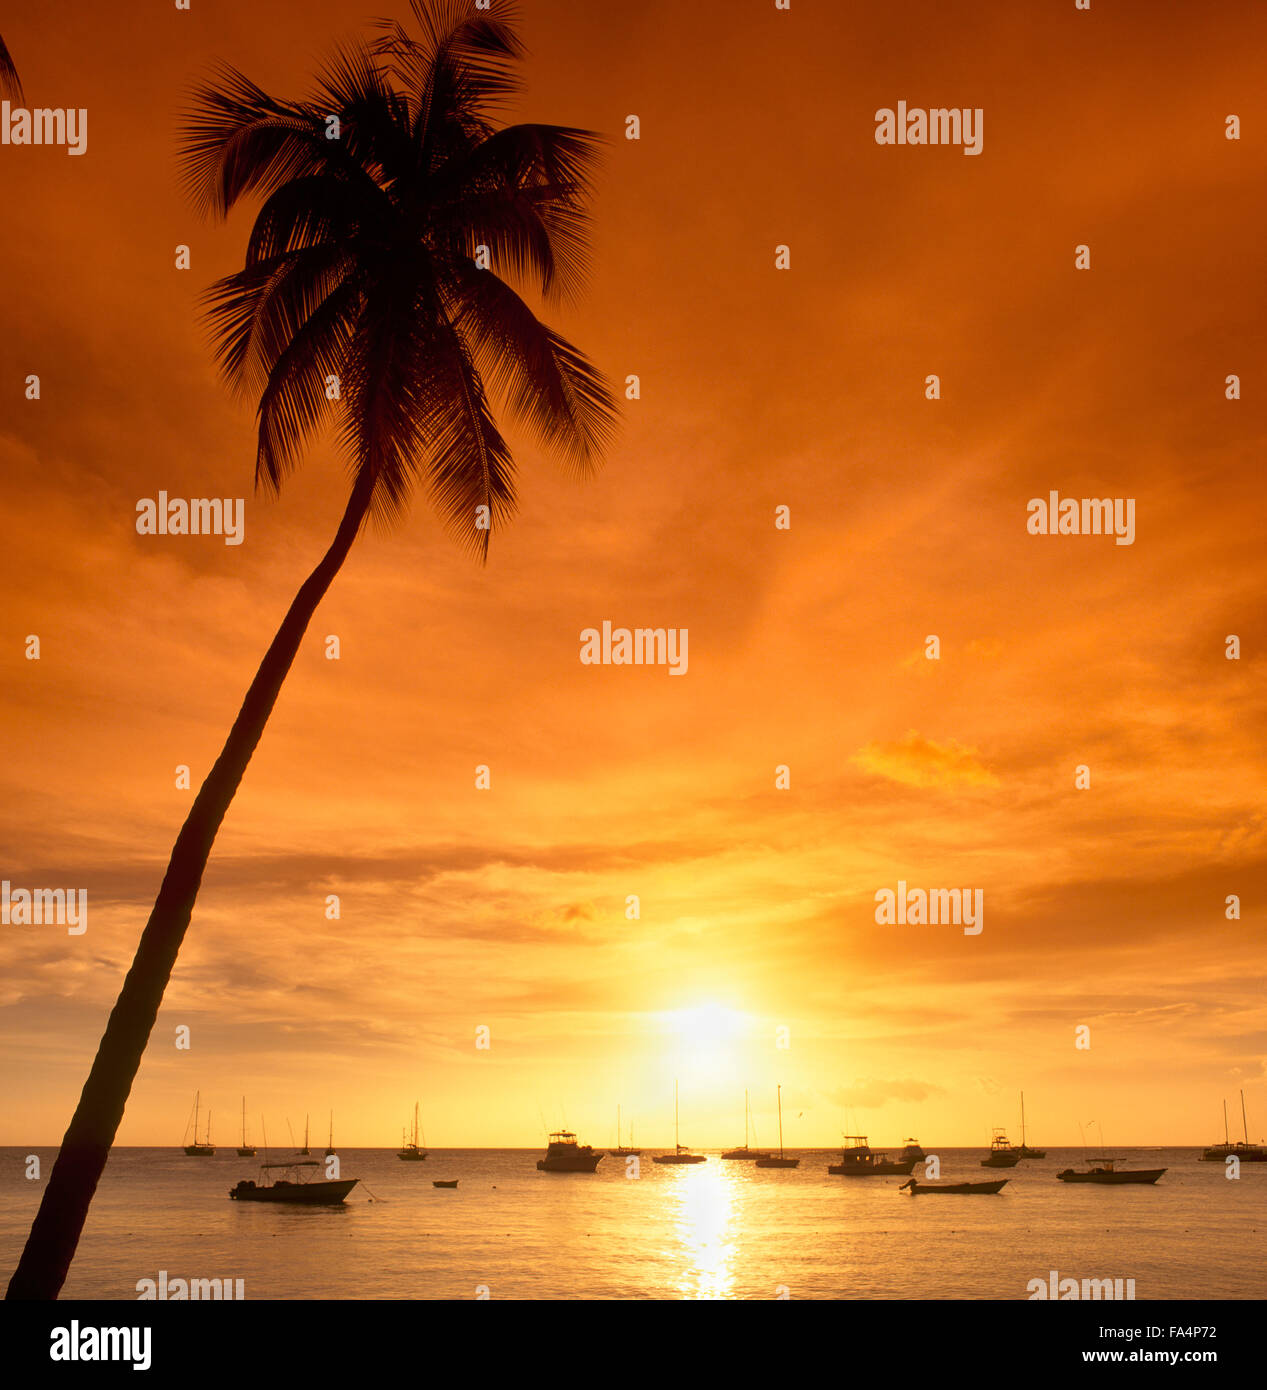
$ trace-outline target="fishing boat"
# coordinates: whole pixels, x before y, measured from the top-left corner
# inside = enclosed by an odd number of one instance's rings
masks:
[[[995,1128],[993,1133],[988,1156],[980,1162],[980,1166],[996,1168],[1012,1168],[1020,1162],[1021,1156],[1010,1143],[1003,1129]]]
[[[245,1104],[245,1096],[242,1100],[242,1142],[237,1151],[237,1155],[241,1157],[252,1157],[256,1156],[256,1148],[248,1144],[246,1133]]]
[[[930,1184],[918,1182],[913,1178],[899,1187],[898,1191],[908,1191],[913,1195],[921,1195],[939,1193],[954,1195],[997,1194],[1010,1179],[977,1182],[949,1183]]]
[[[640,1156],[641,1150],[633,1146],[633,1127],[631,1122],[629,1147],[622,1145],[620,1141],[621,1133],[621,1119],[620,1108],[618,1105],[617,1126],[617,1147],[610,1151],[611,1156],[619,1157]]]
[[[883,1176],[896,1175],[907,1176],[912,1172],[916,1159],[889,1159],[886,1153],[871,1150],[866,1136],[853,1136],[845,1135],[841,1163],[828,1166],[828,1174],[852,1177]]]
[[[1073,1169],[1066,1169],[1056,1175],[1058,1180],[1070,1183],[1092,1183],[1104,1185],[1140,1185],[1155,1184],[1168,1169],[1117,1169],[1115,1159],[1110,1157],[1100,1157],[1089,1160],[1087,1171],[1080,1172]]]
[[[745,1089],[745,1142],[743,1146],[723,1152],[720,1156],[723,1160],[744,1160],[768,1158],[769,1154],[759,1151],[749,1148],[749,1116],[750,1112],[749,1099],[749,1093]]]
[[[590,1146],[579,1146],[576,1134],[567,1130],[550,1133],[546,1155],[537,1161],[537,1170],[549,1172],[584,1172],[593,1173],[604,1155]]]
[[[405,1131],[402,1131],[402,1149],[397,1153],[398,1158],[404,1161],[423,1161],[429,1156],[425,1146],[419,1145],[419,1124],[418,1117],[419,1107],[416,1101],[413,1120],[412,1138],[407,1137]]]
[[[910,1159],[914,1162],[924,1161],[927,1155],[916,1138],[906,1138],[900,1157],[904,1159]]]
[[[692,1153],[689,1148],[680,1144],[679,1127],[678,1084],[675,1079],[675,1148],[673,1152],[653,1156],[652,1161],[657,1164],[685,1165],[702,1163],[708,1160],[706,1155]]]
[[[198,1132],[198,1122],[200,1107],[200,1093],[196,1092],[195,1105],[193,1121],[193,1139],[191,1143],[184,1144],[184,1153],[188,1156],[214,1156],[216,1151],[210,1137],[211,1119],[211,1112],[209,1111],[205,1138],[200,1142]],[[188,1124],[185,1135],[188,1136]]]
[[[309,1118],[307,1114],[305,1116],[305,1131],[303,1147],[296,1152],[300,1155],[307,1156],[310,1154],[309,1141]]]
[[[1243,1162],[1267,1162],[1267,1148],[1249,1143],[1243,1089],[1240,1093],[1243,1122],[1243,1133],[1244,1137],[1242,1141],[1229,1141],[1226,1099],[1223,1103],[1225,1134],[1224,1143],[1208,1146],[1201,1155],[1202,1161],[1224,1161],[1227,1157],[1236,1156]]]
[[[1026,1131],[1024,1101],[1023,1091],[1021,1094],[1021,1123],[1022,1143],[1013,1150],[1020,1159],[1044,1159],[1047,1155],[1045,1150],[1028,1147],[1025,1141]]]
[[[322,1167],[319,1160],[311,1159],[303,1162],[285,1161],[261,1164],[261,1183],[243,1179],[230,1190],[229,1196],[235,1200],[310,1206],[327,1206],[341,1204],[359,1179],[321,1180],[302,1177],[300,1170]],[[292,1170],[294,1178],[279,1178],[272,1182],[263,1180],[265,1173],[277,1169]]]
[[[325,1157],[337,1156],[333,1144],[332,1112],[330,1112],[330,1119],[328,1145],[325,1151]]]
[[[433,1187],[437,1188],[452,1189],[457,1189],[459,1180],[455,1179],[453,1180],[433,1180]]]
[[[767,1154],[756,1157],[755,1164],[756,1168],[796,1168],[799,1164],[799,1158],[789,1158],[785,1156],[783,1145],[783,1138],[781,1118],[781,1084],[778,1089],[779,1143],[779,1152],[777,1156]]]

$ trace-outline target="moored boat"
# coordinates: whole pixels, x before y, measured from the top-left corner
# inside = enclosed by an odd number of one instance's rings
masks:
[[[1080,1172],[1073,1169],[1063,1170],[1056,1175],[1058,1180],[1069,1183],[1091,1183],[1105,1185],[1144,1185],[1155,1184],[1168,1169],[1120,1169],[1116,1167],[1116,1160],[1110,1156],[1089,1160],[1087,1170]]]
[[[1024,1100],[1024,1095],[1021,1091],[1021,1128],[1022,1140],[1020,1145],[1015,1147],[1014,1151],[1020,1159],[1045,1159],[1047,1155],[1046,1151],[1028,1146],[1026,1142],[1026,1130]]]
[[[261,1164],[261,1173],[277,1169],[292,1170],[296,1173],[293,1179],[280,1178],[272,1182],[245,1180],[238,1182],[228,1195],[234,1200],[309,1206],[326,1206],[341,1204],[360,1179],[321,1180],[300,1178],[299,1170],[322,1167],[320,1160],[310,1159],[305,1161],[284,1161]]]
[[[237,1156],[242,1157],[256,1157],[256,1148],[248,1143],[246,1129],[245,1095],[242,1099],[242,1143],[237,1149]]]
[[[889,1159],[886,1153],[871,1150],[866,1136],[851,1136],[845,1135],[841,1163],[827,1166],[829,1174],[853,1177],[909,1175],[914,1168],[916,1159]]]
[[[785,1155],[783,1144],[783,1137],[781,1115],[781,1083],[778,1087],[778,1105],[779,1151],[777,1156],[769,1154],[758,1156],[755,1161],[755,1167],[760,1168],[772,1168],[787,1169],[796,1168],[799,1164],[799,1158],[790,1158]]]
[[[673,1152],[653,1156],[652,1161],[659,1165],[688,1165],[706,1162],[708,1156],[693,1153],[689,1148],[680,1144],[678,1096],[678,1084],[675,1079],[675,1148]]]
[[[1021,1157],[1009,1142],[1004,1131],[996,1128],[993,1132],[989,1153],[986,1158],[980,1161],[980,1166],[996,1168],[1012,1168],[1020,1162]]]
[[[899,1187],[898,1191],[908,1191],[913,1195],[922,1195],[936,1193],[955,1195],[988,1194],[997,1194],[1010,1179],[976,1182],[928,1184],[918,1182],[913,1178]]]
[[[209,1111],[205,1138],[200,1142],[198,1132],[198,1123],[200,1108],[200,1092],[196,1092],[193,1122],[193,1138],[191,1143],[184,1144],[184,1153],[188,1156],[214,1156],[216,1150],[211,1140],[210,1133],[211,1112]],[[188,1135],[188,1127],[186,1133]]]
[[[750,1148],[749,1141],[749,1117],[750,1113],[749,1094],[745,1089],[745,1145],[721,1153],[720,1158],[724,1160],[756,1160],[770,1157],[768,1153]]]
[[[455,1179],[453,1180],[433,1180],[433,1187],[437,1188],[454,1189],[458,1187],[459,1180]]]
[[[1240,1093],[1242,1112],[1244,1137],[1242,1141],[1229,1141],[1226,1099],[1223,1103],[1225,1130],[1225,1138],[1222,1144],[1215,1144],[1206,1148],[1201,1155],[1202,1161],[1225,1161],[1228,1157],[1235,1156],[1243,1162],[1267,1162],[1267,1149],[1249,1142],[1243,1089]]]
[[[617,1126],[617,1147],[609,1151],[611,1156],[620,1157],[640,1156],[642,1150],[633,1146],[633,1127],[631,1122],[630,1133],[630,1142],[628,1146],[621,1144],[621,1119],[620,1108],[618,1105]]]
[[[550,1133],[546,1155],[536,1163],[537,1170],[549,1172],[594,1172],[604,1155],[590,1146],[579,1146],[575,1133],[568,1131]]]
[[[402,1147],[396,1156],[403,1161],[422,1161],[429,1157],[425,1145],[419,1145],[418,1110],[418,1104],[416,1101],[413,1120],[412,1140],[402,1130]]]
[[[923,1162],[927,1156],[925,1152],[917,1139],[908,1137],[905,1141],[900,1156],[904,1160],[909,1159],[915,1162]]]

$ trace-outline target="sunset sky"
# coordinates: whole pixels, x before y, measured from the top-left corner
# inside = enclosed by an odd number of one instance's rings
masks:
[[[834,1145],[844,1129],[880,1144],[982,1145],[1026,1103],[1031,1141],[1065,1146],[1096,1120],[1110,1145],[1211,1143],[1244,1087],[1253,1139],[1267,1133],[1264,443],[1262,226],[1267,219],[1267,11],[1256,5],[1189,6],[1163,26],[1149,4],[946,6],[539,0],[523,6],[527,85],[514,117],[594,128],[611,139],[595,202],[594,277],[584,301],[552,317],[617,386],[641,378],[600,475],[578,483],[515,432],[522,506],[481,569],[418,498],[403,525],[362,536],[314,622],[220,836],[118,1139],[121,1144],[176,1144],[197,1088],[227,1145],[245,1092],[256,1137],[334,1113],[338,1143],[392,1145],[417,1098],[432,1146],[535,1145],[562,1124],[611,1145],[617,1104],[648,1148],[673,1143],[673,1078],[680,1078],[684,1144],[740,1143],[746,1085],[765,1142],[781,1082],[787,1146]],[[87,888],[88,931],[0,926],[0,1144],[53,1144],[62,1136],[193,793],[175,788],[177,764],[206,775],[288,601],[330,541],[347,495],[335,441],[319,441],[278,499],[252,493],[253,415],[219,380],[197,302],[205,287],[240,264],[255,204],[218,227],[199,221],[176,182],[178,116],[192,83],[223,58],[279,96],[302,96],[331,45],[404,0],[193,0],[193,10],[70,1],[6,13],[0,27],[32,105],[88,108],[88,151],[0,146],[6,252],[0,263],[0,591],[3,595],[0,874],[14,885]],[[136,502],[158,495],[247,497],[245,542],[136,535]],[[877,145],[875,111],[898,104],[983,108],[984,152]],[[689,629],[690,671],[581,665],[579,635],[604,623]],[[1136,540],[1027,534],[1026,502],[1050,493],[1136,499]],[[911,887],[983,889],[985,930],[876,924],[875,891]]]

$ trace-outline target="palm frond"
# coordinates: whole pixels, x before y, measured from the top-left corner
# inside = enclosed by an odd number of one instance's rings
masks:
[[[0,93],[12,100],[20,102],[24,100],[23,88],[15,65],[2,37],[0,37]]]
[[[613,436],[617,418],[616,404],[605,378],[581,351],[541,321],[513,289],[497,276],[468,268],[455,295],[454,326],[466,341],[486,380],[504,397],[513,414],[533,428],[542,443],[560,453],[580,474],[590,472]]]

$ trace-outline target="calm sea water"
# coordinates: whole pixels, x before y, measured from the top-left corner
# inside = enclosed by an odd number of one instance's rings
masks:
[[[693,1167],[660,1167],[644,1157],[637,1180],[625,1177],[624,1161],[606,1157],[595,1175],[537,1173],[538,1150],[435,1150],[425,1163],[402,1164],[391,1150],[340,1150],[342,1176],[361,1179],[342,1208],[305,1210],[232,1202],[227,1191],[239,1177],[257,1177],[257,1163],[223,1150],[213,1158],[190,1158],[173,1149],[119,1149],[111,1156],[65,1289],[67,1298],[135,1299],[142,1278],[242,1278],[247,1299],[359,1299],[474,1298],[482,1285],[492,1299],[766,1298],[853,1299],[1024,1299],[1034,1277],[1135,1278],[1136,1299],[1261,1299],[1267,1285],[1267,1165],[1247,1165],[1238,1181],[1227,1180],[1221,1164],[1199,1162],[1199,1149],[1117,1151],[1134,1166],[1169,1169],[1156,1187],[1105,1188],[1056,1182],[1058,1169],[1081,1163],[1081,1151],[1057,1150],[1003,1174],[979,1168],[980,1150],[941,1150],[943,1180],[1011,1179],[999,1197],[911,1197],[898,1191],[902,1178],[846,1179],[827,1175],[828,1151],[801,1151],[801,1168],[778,1172],[716,1158]],[[26,1149],[0,1149],[0,1263],[8,1279],[36,1209],[42,1184],[22,1178]],[[435,1178],[459,1178],[457,1190],[434,1189]],[[42,1171],[50,1172],[55,1150],[42,1150]]]

